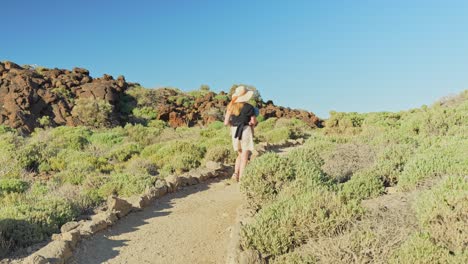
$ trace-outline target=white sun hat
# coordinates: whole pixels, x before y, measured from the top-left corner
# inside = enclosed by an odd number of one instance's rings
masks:
[[[236,103],[246,102],[250,100],[252,97],[254,93],[255,92],[241,85],[236,88],[235,92],[232,96]]]

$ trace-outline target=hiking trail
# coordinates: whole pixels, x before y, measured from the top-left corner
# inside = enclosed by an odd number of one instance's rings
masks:
[[[230,231],[236,220],[236,211],[242,204],[244,199],[239,188],[239,184],[233,182],[229,179],[215,179],[193,186],[185,187],[174,193],[169,194],[159,199],[142,211],[130,214],[110,228],[93,236],[81,242],[71,258],[66,262],[70,264],[124,263],[224,263],[226,258],[226,250],[228,245]],[[272,150],[282,155],[294,147]]]

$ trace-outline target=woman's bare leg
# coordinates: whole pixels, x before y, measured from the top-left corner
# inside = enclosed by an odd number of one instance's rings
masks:
[[[249,154],[250,156],[250,151],[246,150],[247,151],[242,151],[241,155],[240,155],[241,157],[239,173],[239,181],[242,178],[244,170],[248,162]]]
[[[241,160],[242,151],[238,151],[238,155],[236,159],[235,166],[235,172],[234,172],[237,176],[238,178],[240,174]]]

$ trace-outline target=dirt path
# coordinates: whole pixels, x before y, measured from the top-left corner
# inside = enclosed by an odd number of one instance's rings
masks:
[[[110,229],[96,235],[90,239],[82,242],[72,258],[68,263],[84,263],[88,264],[99,263],[225,263],[225,252],[229,238],[229,228],[234,224],[236,211],[242,202],[242,196],[239,191],[239,184],[230,184],[229,179],[212,181],[189,187],[172,194],[165,196],[143,211],[132,214],[120,221]]]
[[[151,206],[140,212],[134,213],[126,217],[111,228],[80,243],[73,256],[67,263],[71,264],[120,263],[204,263],[225,263],[231,228],[235,225],[237,210],[243,202],[238,184],[226,179],[221,180],[217,179],[182,189],[175,193],[170,194],[158,200]],[[283,156],[295,147],[271,150]]]

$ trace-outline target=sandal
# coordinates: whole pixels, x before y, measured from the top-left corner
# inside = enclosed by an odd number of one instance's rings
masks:
[[[232,177],[231,175],[231,180],[238,182],[239,181],[239,177],[237,173],[233,173]]]

